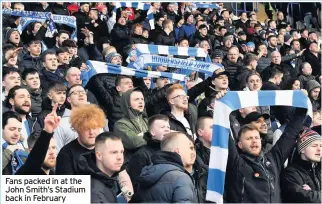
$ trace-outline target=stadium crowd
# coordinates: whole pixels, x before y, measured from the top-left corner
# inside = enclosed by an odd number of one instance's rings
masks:
[[[207,8],[193,3],[145,3],[150,9],[141,9],[129,7],[117,7],[115,3],[45,3],[14,3],[2,2],[2,10],[50,12],[50,18],[45,20],[34,19],[22,28],[26,17],[2,13],[3,32],[2,57],[2,174],[9,175],[91,175],[91,203],[119,203],[121,196],[127,202],[190,202],[199,203],[208,202],[206,198],[209,160],[221,159],[210,154],[213,124],[213,112],[217,100],[230,91],[302,90],[312,104],[313,116],[311,124],[305,124],[307,109],[282,106],[248,107],[233,111],[230,116],[229,156],[227,163],[224,202],[275,202],[290,202],[321,203],[321,150],[322,146],[321,127],[321,42],[319,22],[314,20],[311,26],[298,30],[285,20],[285,11],[278,11],[275,18],[260,22],[256,11],[240,12],[238,16],[218,2],[216,7]],[[183,83],[167,77],[156,78],[133,76],[125,74],[98,73],[85,80],[86,74],[90,72],[88,61],[97,61],[127,67],[139,57],[130,53],[140,44],[201,48],[210,58],[211,63],[219,67],[210,75],[194,71],[189,73]],[[55,31],[51,31],[53,15],[73,16],[76,21],[76,29],[67,25],[55,23]],[[146,70],[166,73],[179,73],[178,67],[148,66]],[[304,13],[306,25],[320,12],[321,3],[316,3],[317,9]],[[206,62],[206,57],[164,56],[193,60]],[[154,25],[151,24],[150,11],[153,15]],[[302,3],[309,7],[313,3]]]

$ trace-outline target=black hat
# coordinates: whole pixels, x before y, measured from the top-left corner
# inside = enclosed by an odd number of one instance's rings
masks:
[[[261,114],[258,112],[252,112],[248,114],[245,118],[245,123],[248,124],[254,121],[256,121],[260,118],[263,117],[265,120],[270,118],[271,117],[267,114]]]
[[[216,70],[213,72],[212,78],[213,80],[218,77],[218,76],[223,75],[229,76],[231,74],[228,72],[224,70],[226,69],[222,68],[220,68]]]
[[[212,56],[212,60],[213,59],[217,57],[223,58],[224,56],[223,57],[223,52],[221,50],[217,49],[215,49],[214,52],[213,51],[211,58]]]
[[[246,35],[247,34],[243,31],[240,31],[238,34],[238,36]]]
[[[194,15],[190,12],[188,12],[184,14],[184,21],[188,21],[186,20],[190,17],[188,16]]]

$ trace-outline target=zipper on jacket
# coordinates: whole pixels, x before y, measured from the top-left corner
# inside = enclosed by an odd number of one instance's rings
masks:
[[[241,203],[243,203],[243,199],[244,195],[245,191],[244,193],[245,189],[245,177],[243,177],[242,184],[242,193],[241,198],[242,196],[241,201]]]

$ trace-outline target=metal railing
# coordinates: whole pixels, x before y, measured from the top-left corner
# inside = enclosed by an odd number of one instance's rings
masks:
[[[253,2],[252,5],[252,10],[250,10],[248,11],[246,7],[246,3],[244,2],[245,3],[237,2],[233,2],[235,3],[231,3],[231,6],[234,11],[236,16],[238,16],[239,12],[246,12],[248,13],[252,11],[258,12],[258,4],[260,3],[256,2]],[[244,4],[242,5],[240,6],[244,8],[242,9],[238,9],[238,4]],[[248,3],[250,3],[249,1]]]

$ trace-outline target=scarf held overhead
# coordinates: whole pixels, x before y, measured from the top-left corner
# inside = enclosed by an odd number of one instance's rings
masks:
[[[67,26],[71,27],[75,30],[72,34],[72,38],[76,40],[77,33],[76,18],[71,16],[53,14],[53,19],[50,18],[51,14],[50,12],[44,12],[24,11],[19,11],[13,10],[6,9],[2,10],[3,14],[11,15],[21,17],[20,24],[17,28],[18,29],[20,33],[31,23],[35,22],[39,22],[43,23],[48,20],[49,21],[48,30],[49,31],[54,33],[56,29],[54,23],[67,25]]]
[[[312,118],[312,105],[309,98],[304,95],[302,91],[236,91],[229,91],[224,97],[217,101],[214,110],[213,118],[214,122],[209,169],[206,200],[218,203],[223,203],[223,198],[227,163],[228,157],[228,145],[230,129],[229,115],[233,111],[241,108],[253,106],[275,106],[277,105],[299,107],[308,109],[307,113],[309,117],[307,117],[311,122]]]
[[[134,64],[134,68],[141,69],[145,68],[147,66],[159,66],[161,65],[169,67],[177,68],[185,70],[188,70],[200,72],[210,75],[216,70],[221,67],[221,66],[211,63],[210,63],[199,61],[188,59],[173,58],[169,57],[154,55],[144,54],[137,57],[135,62]]]
[[[118,8],[125,7],[130,8],[134,8],[139,9],[144,11],[148,10],[147,12],[147,16],[151,29],[151,30],[155,29],[154,13],[153,12],[152,6],[149,4],[147,4],[139,2],[116,2],[115,4],[114,13],[116,14],[116,9]],[[113,15],[113,19],[114,17],[116,20],[116,15]]]
[[[91,77],[97,74],[109,73],[112,74],[119,74],[123,75],[139,77],[140,78],[145,77],[158,78],[163,77],[180,81],[184,81],[186,76],[184,75],[174,73],[162,72],[153,71],[141,70],[137,70],[130,68],[112,64],[106,63],[105,62],[93,61],[90,60],[86,62],[86,63],[88,67],[88,71],[82,73],[83,77],[83,85],[87,83]]]

